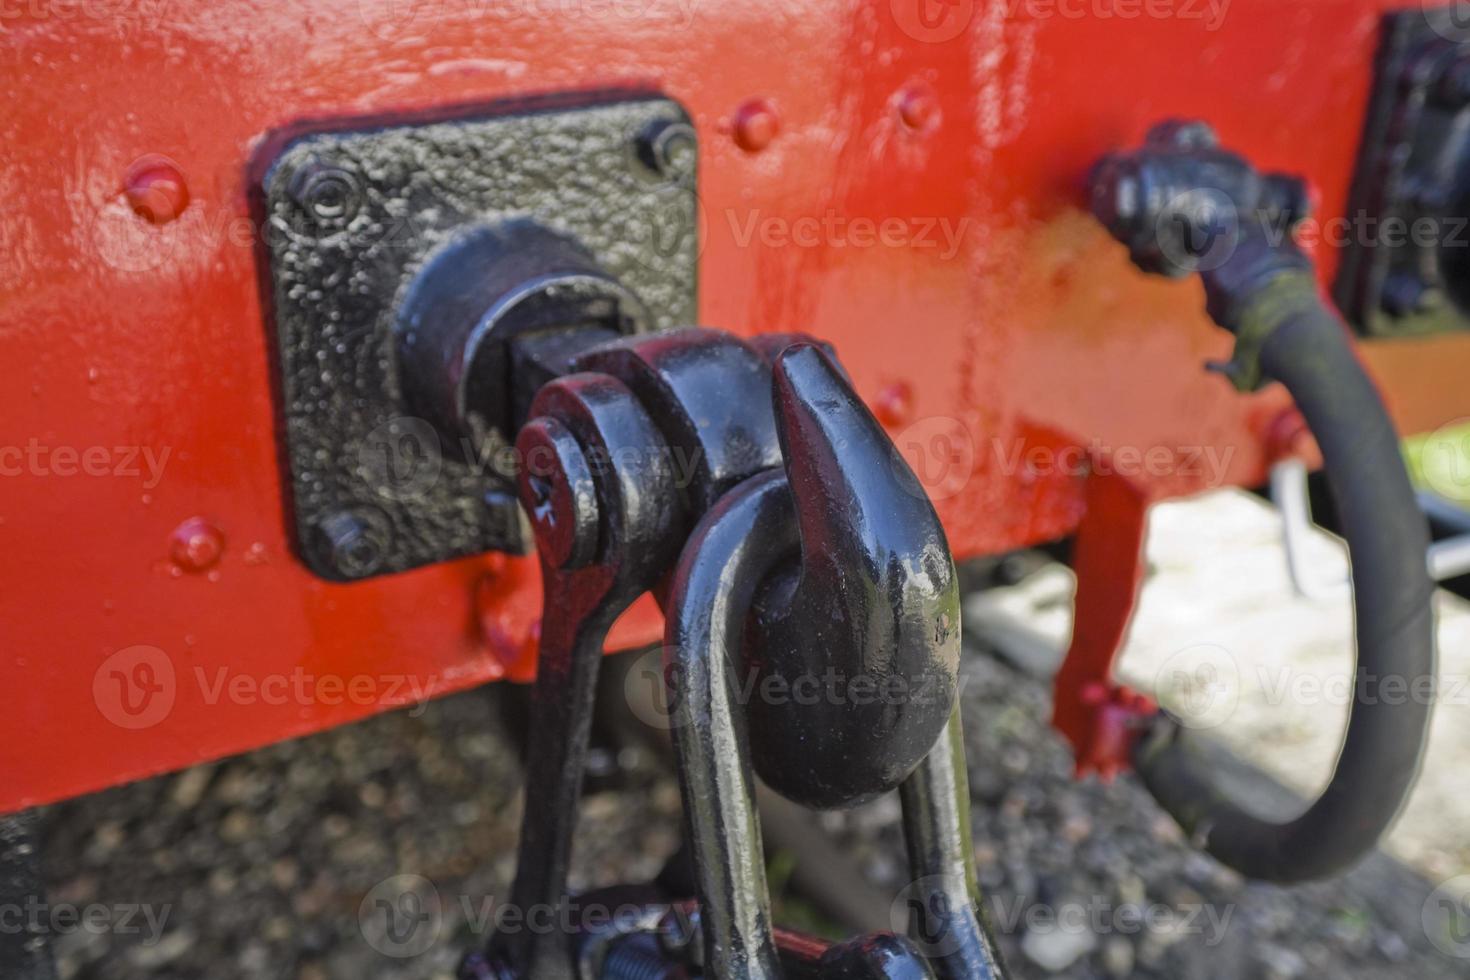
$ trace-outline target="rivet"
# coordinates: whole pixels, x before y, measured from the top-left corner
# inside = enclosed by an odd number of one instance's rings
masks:
[[[780,126],[779,118],[773,105],[764,99],[756,98],[745,102],[736,110],[733,126],[733,134],[736,144],[742,149],[750,153],[758,152],[768,146],[778,133]]]
[[[929,131],[937,127],[940,116],[940,110],[937,98],[931,89],[925,85],[916,83],[906,87],[899,92],[896,101],[896,110],[901,123],[909,130],[918,133]]]
[[[650,170],[668,180],[679,182],[687,181],[694,173],[697,153],[697,142],[694,129],[687,123],[664,119],[651,122],[639,135],[637,149],[639,158]]]
[[[177,218],[188,205],[190,199],[185,177],[174,162],[160,155],[151,154],[140,158],[129,165],[124,184],[126,198],[133,211],[153,224],[164,224]]]
[[[878,420],[886,427],[892,428],[906,424],[910,420],[912,412],[912,389],[906,382],[896,382],[881,389],[874,398],[873,411]]]
[[[497,663],[503,670],[512,671],[524,664],[534,662],[539,630],[538,622],[527,623],[516,616],[510,598],[518,582],[516,578],[504,579],[508,566],[507,562],[489,565],[477,584],[475,594],[475,606],[482,639]]]
[[[175,564],[185,571],[196,572],[204,571],[215,565],[221,557],[224,546],[224,538],[222,532],[203,517],[192,517],[179,525],[171,535],[170,554]]]

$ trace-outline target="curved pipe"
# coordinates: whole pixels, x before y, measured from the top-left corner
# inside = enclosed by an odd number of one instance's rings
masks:
[[[1320,301],[1314,276],[1301,268],[1299,255],[1275,255],[1260,242],[1250,242],[1215,274],[1205,274],[1212,312],[1222,325],[1258,344],[1260,371],[1286,385],[1318,443],[1350,553],[1357,640],[1355,695],[1335,771],[1323,794],[1296,819],[1279,824],[1254,816],[1219,792],[1188,731],[1166,720],[1141,743],[1136,766],[1155,798],[1218,859],[1250,877],[1284,883],[1318,878],[1341,871],[1371,849],[1396,816],[1415,781],[1430,714],[1429,698],[1435,671],[1431,581],[1426,568],[1427,528],[1402,462],[1397,436],[1374,386],[1355,357],[1341,321]],[[1383,682],[1392,676],[1409,696],[1384,697]]]

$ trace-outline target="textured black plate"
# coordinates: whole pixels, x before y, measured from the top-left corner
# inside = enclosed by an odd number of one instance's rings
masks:
[[[499,433],[478,447],[444,447],[433,426],[408,412],[400,389],[392,331],[395,303],[410,278],[434,249],[471,226],[526,216],[578,240],[605,269],[641,297],[658,329],[696,322],[697,207],[692,166],[673,178],[654,171],[637,150],[639,135],[660,120],[688,123],[683,108],[661,96],[625,93],[584,96],[578,105],[559,99],[523,101],[432,120],[359,123],[279,138],[266,150],[256,197],[279,363],[279,393],[290,514],[302,559],[318,574],[337,581],[359,579],[489,550],[524,551],[529,541],[514,493],[514,467]]]

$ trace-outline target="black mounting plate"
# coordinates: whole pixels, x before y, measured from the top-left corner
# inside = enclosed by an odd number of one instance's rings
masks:
[[[1359,333],[1370,336],[1422,334],[1470,328],[1470,229],[1464,207],[1469,189],[1462,174],[1470,160],[1470,22],[1460,4],[1448,7],[1412,7],[1384,15],[1373,90],[1346,215],[1348,232],[1333,295],[1345,317]]]
[[[406,285],[433,251],[471,227],[525,217],[574,239],[646,305],[655,330],[696,322],[697,208],[692,165],[671,177],[654,169],[639,148],[639,135],[662,122],[689,124],[679,104],[652,93],[622,91],[528,100],[412,118],[328,124],[277,136],[261,153],[253,199],[260,228],[266,299],[274,328],[288,511],[301,559],[316,573],[334,581],[350,581],[492,550],[523,553],[530,540],[516,497],[509,435],[492,433],[481,446],[445,447],[433,426],[406,407],[395,354],[394,315]]]

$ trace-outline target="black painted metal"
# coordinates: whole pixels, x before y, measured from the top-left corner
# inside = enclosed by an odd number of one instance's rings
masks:
[[[694,517],[702,514],[723,494],[756,472],[780,465],[781,459],[771,401],[771,372],[769,362],[748,343],[723,331],[701,328],[688,328],[666,333],[611,342],[581,355],[576,362],[578,369],[599,371],[618,377],[636,393],[659,426],[672,453],[671,461],[680,469],[680,490]],[[787,345],[797,339],[788,334]]]
[[[1465,134],[1470,121],[1470,31],[1457,4],[1437,7],[1415,4],[1384,16],[1375,79],[1347,213],[1351,223],[1334,287],[1334,297],[1345,317],[1360,333],[1384,336],[1470,329],[1470,185],[1466,178],[1470,155]]]
[[[734,671],[748,610],[761,583],[780,558],[798,546],[799,536],[785,473],[773,470],[748,480],[718,502],[689,539],[674,575],[666,611],[665,668],[672,698],[672,731],[684,805],[687,840],[693,854],[702,914],[706,969],[721,978],[767,978],[779,976],[754,790],[746,717]]]
[[[523,504],[536,513],[545,602],[538,672],[532,699],[527,792],[511,907],[520,910],[561,909],[566,897],[566,877],[595,698],[596,677],[606,634],[614,619],[665,572],[677,554],[680,517],[670,472],[664,463],[658,431],[625,386],[606,375],[577,374],[543,387],[532,406],[533,420],[548,420],[545,430],[532,421],[517,444],[528,453],[538,446],[555,446],[559,460],[577,459],[577,471],[560,481],[568,492],[546,492],[547,476],[523,470],[519,487]],[[488,958],[519,976],[542,980],[570,980],[578,974],[568,937],[559,932],[523,928],[497,933]],[[588,549],[564,544],[585,534],[591,510],[596,544]],[[478,965],[466,966],[468,976]]]
[[[44,885],[41,874],[37,810],[0,816],[0,903],[11,912],[5,928],[0,928],[0,976],[9,980],[55,980],[57,974],[44,921],[38,923],[26,912],[15,912],[45,905]]]
[[[833,944],[778,929],[777,941],[785,974],[789,980],[933,980],[935,974],[929,964],[910,940],[888,932],[871,933]]]
[[[623,91],[555,99],[523,100],[429,119],[363,120],[350,129],[299,131],[267,141],[254,201],[262,228],[263,290],[275,331],[289,515],[303,562],[326,579],[350,581],[489,550],[524,551],[529,543],[515,498],[514,426],[505,421],[507,384],[502,336],[547,321],[515,297],[517,270],[490,244],[508,228],[540,227],[542,266],[519,280],[519,288],[555,289],[563,327],[590,322],[626,329],[665,329],[692,321],[696,313],[697,240],[693,130],[678,104],[653,94]],[[544,238],[552,233],[575,245],[554,248]]]
[[[630,289],[601,269],[580,244],[529,219],[517,219],[468,229],[431,256],[412,280],[398,305],[394,326],[402,384],[409,408],[436,426],[442,445],[463,456],[497,438],[503,440],[514,434],[511,341],[541,332],[561,336],[570,328],[598,328],[614,336],[650,330],[650,314]]]
[[[1285,238],[1291,228],[1310,214],[1306,183],[1296,176],[1260,173],[1239,155],[1220,147],[1214,130],[1204,122],[1173,120],[1152,126],[1139,150],[1107,154],[1096,163],[1090,179],[1092,212],[1118,240],[1128,246],[1133,261],[1143,270],[1175,278],[1217,267],[1246,236],[1263,235]]]
[[[960,713],[957,706],[943,733],[921,765],[900,787],[904,833],[913,883],[909,897],[909,933],[943,980],[991,980],[1005,975],[1000,957],[981,918],[983,914],[970,837],[969,793]]]
[[[1352,561],[1357,679],[1397,678],[1410,690],[1431,690],[1435,673],[1432,585],[1426,566],[1427,528],[1406,472],[1393,425],[1336,312],[1322,302],[1311,263],[1289,238],[1275,238],[1256,226],[1243,226],[1230,247],[1199,268],[1209,315],[1237,337],[1230,373],[1239,387],[1252,388],[1264,380],[1279,380],[1288,390],[1318,443]],[[1368,852],[1397,815],[1415,781],[1431,711],[1428,698],[1381,698],[1372,683],[1358,683],[1334,773],[1320,796],[1293,820],[1275,821],[1256,816],[1227,796],[1216,783],[1194,733],[1163,715],[1135,751],[1136,768],[1160,804],[1215,857],[1249,877],[1291,883],[1340,873]],[[1119,185],[1109,174],[1135,172],[1160,151],[1148,144],[1141,151],[1116,157],[1098,176]],[[1219,228],[1215,216],[1204,216],[1207,227],[1185,230],[1190,237]],[[1109,200],[1106,186],[1095,189],[1094,202]],[[1115,213],[1105,205],[1099,215],[1109,222]],[[1136,258],[1150,251],[1131,243]],[[1180,166],[1179,177],[1188,185],[1187,168]],[[1108,225],[1121,238],[1125,229]]]
[[[511,909],[561,908],[602,643],[614,617],[669,570],[667,645],[675,747],[698,889],[700,941],[672,950],[636,934],[587,945],[587,936],[509,928],[462,965],[462,977],[556,980],[674,976],[687,960],[708,977],[779,977],[785,964],[794,974],[921,979],[935,974],[914,940],[878,933],[837,947],[773,934],[754,796],[754,772],[795,798],[840,806],[903,784],[909,841],[924,900],[947,900],[946,937],[961,937],[932,961],[946,978],[997,976],[992,950],[975,916],[974,869],[957,849],[968,840],[968,815],[954,701],[959,635],[954,568],[937,517],[915,478],[827,354],[795,335],[752,345],[717,331],[692,329],[607,343],[569,359],[579,371],[550,382],[537,394],[516,445],[521,456],[520,493],[541,553],[547,610],[532,710],[528,794]],[[795,684],[831,669],[843,683],[820,690],[816,702],[768,699],[770,676]],[[855,693],[854,678],[872,678],[871,697]],[[747,715],[767,729],[752,746]]]
[[[751,631],[744,649],[745,685],[772,696],[755,696],[748,703],[753,760],[762,780],[787,797],[814,808],[851,806],[897,787],[931,750],[954,707],[960,640],[959,596],[953,560],[940,522],[924,490],[890,440],[826,355],[812,345],[792,346],[778,357],[774,374],[779,437],[800,528],[800,560],[766,582],[756,601]]]

